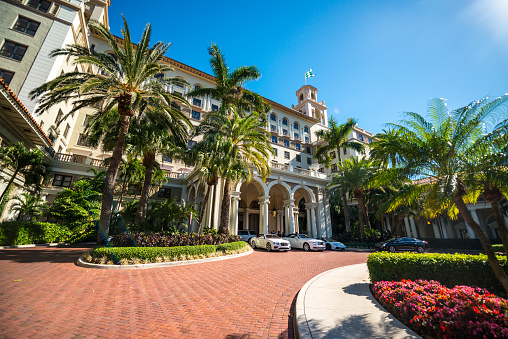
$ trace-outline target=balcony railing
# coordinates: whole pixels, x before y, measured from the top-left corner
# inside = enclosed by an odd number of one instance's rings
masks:
[[[189,173],[185,173],[173,172],[165,171],[165,177],[167,178],[176,179],[180,179],[185,178],[188,174]]]
[[[270,167],[275,170],[289,172],[295,173],[301,175],[314,177],[322,179],[327,179],[327,174],[312,170],[308,170],[284,164],[276,163],[278,162],[271,161],[270,163]]]
[[[56,153],[54,157],[55,160],[64,162],[68,162],[84,164],[87,158],[86,156],[71,154],[60,153]]]

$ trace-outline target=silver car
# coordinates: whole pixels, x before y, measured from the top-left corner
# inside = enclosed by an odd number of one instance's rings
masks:
[[[325,245],[324,241],[317,239],[312,238],[305,234],[300,234],[294,233],[296,234],[291,234],[283,238],[284,240],[288,240],[293,248],[300,248],[306,251],[313,250],[322,251],[325,249]]]

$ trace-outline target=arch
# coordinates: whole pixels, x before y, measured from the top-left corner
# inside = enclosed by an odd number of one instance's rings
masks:
[[[314,194],[311,189],[307,186],[299,184],[294,187],[292,191],[292,193],[293,197],[298,189],[303,189],[307,194],[302,194],[303,197],[305,197],[305,195],[307,195],[308,201],[306,202],[312,202],[312,203],[316,202],[316,200]]]
[[[300,129],[300,125],[296,120],[293,124],[293,129],[298,130]]]
[[[254,184],[258,190],[259,194],[263,196],[267,196],[269,191],[266,184],[264,183],[260,177],[253,177],[249,184]],[[236,187],[236,191],[239,192],[241,191],[241,187],[244,183],[248,183],[245,181],[241,181],[237,183]]]
[[[301,96],[299,98],[300,102],[304,100],[304,98],[303,93],[299,95]]]
[[[271,114],[270,112],[270,121],[277,122],[277,116],[276,114],[272,112]]]
[[[276,180],[275,180],[271,182],[270,183],[267,187],[267,194],[265,195],[269,195],[269,193],[272,187],[273,187],[276,185],[280,185],[286,189],[287,190],[281,190],[284,196],[284,199],[289,199],[293,197],[293,195],[291,191],[291,187],[285,182],[282,181],[280,182]]]
[[[310,134],[310,129],[308,125],[305,125],[303,128],[303,133],[307,133]]]
[[[194,89],[200,89],[205,87],[203,85],[199,83],[195,83],[193,86]]]
[[[289,122],[287,118],[283,118],[282,121],[282,125],[287,126],[289,125]]]
[[[311,92],[311,99],[316,100],[316,96],[314,92]]]
[[[195,186],[191,186],[189,190],[188,191],[187,201],[190,202],[191,202],[195,201],[197,190]]]

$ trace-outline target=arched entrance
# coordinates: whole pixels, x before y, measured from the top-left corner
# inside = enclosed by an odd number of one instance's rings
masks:
[[[237,189],[240,193],[240,199],[238,211],[238,230],[254,230],[259,234],[264,233],[264,229],[260,228],[261,213],[260,200],[264,200],[266,186],[258,179],[254,178],[250,183],[244,182]]]

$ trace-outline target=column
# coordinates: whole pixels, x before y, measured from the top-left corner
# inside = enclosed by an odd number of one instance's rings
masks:
[[[319,199],[318,208],[317,213],[318,211],[318,217],[319,225],[317,235],[318,237],[322,237],[325,235],[326,231],[326,221],[324,203],[323,198],[324,200],[324,195],[322,194],[318,194]]]
[[[441,237],[438,226],[437,225],[434,221],[432,222],[431,222],[435,236],[436,239],[440,239]]]
[[[295,233],[300,233],[299,222],[299,217],[298,219],[299,211],[297,207],[294,207],[293,210],[294,214],[295,228]]]
[[[232,192],[231,210],[230,219],[230,233],[236,235],[238,234],[238,209],[239,201],[241,200],[240,196],[240,192]]]
[[[414,238],[418,238],[418,236],[417,229],[415,224],[414,217],[410,217],[410,222],[411,226],[412,234]]]
[[[286,219],[286,227],[287,229],[285,233],[288,234],[288,232],[291,233],[295,233],[294,215],[293,214],[294,199],[289,198],[291,199],[284,200],[285,213]]]
[[[331,237],[332,235],[332,231],[331,220],[329,204],[329,199],[325,197],[324,205],[325,209],[326,228],[326,235],[327,237]]]
[[[467,223],[468,222],[465,222],[469,236],[470,239],[475,239],[476,237],[475,233],[473,231]],[[471,210],[471,214],[475,222],[481,227],[476,210]]]
[[[389,216],[385,216],[387,230],[390,231],[391,231],[390,219]]]
[[[249,228],[249,210],[250,209],[246,208],[244,214],[244,229],[248,230]]]
[[[204,229],[205,226],[206,227],[212,228],[213,226],[212,218],[213,206],[214,199],[213,199],[216,186],[211,186],[213,187],[209,187],[210,193],[209,193],[207,205],[204,218],[205,219],[202,224]]]
[[[404,221],[406,230],[406,235],[407,237],[411,237],[411,231],[408,219],[407,217],[404,217]]]
[[[311,211],[312,207],[306,206],[307,225],[307,227],[309,234],[310,237],[314,237],[312,226],[311,217]]]
[[[261,196],[263,197],[259,197],[260,214],[259,221],[259,232],[262,233],[267,234],[269,233],[268,228],[268,223],[269,211],[268,213],[269,196]]]
[[[191,231],[197,231],[198,226],[198,222],[197,220],[200,216],[203,203],[203,200],[201,199],[197,199],[194,203],[194,208],[197,212],[198,213],[197,215],[193,217],[193,222],[191,226]]]
[[[317,233],[316,216],[316,208],[317,208],[314,204],[311,208],[311,217],[312,231],[312,235],[314,238],[317,237]]]
[[[218,229],[220,223],[221,205],[223,193],[224,184],[224,180],[223,179],[219,179],[217,184],[215,187],[215,191],[213,209],[214,207],[213,220],[213,224],[212,224],[214,229]]]

